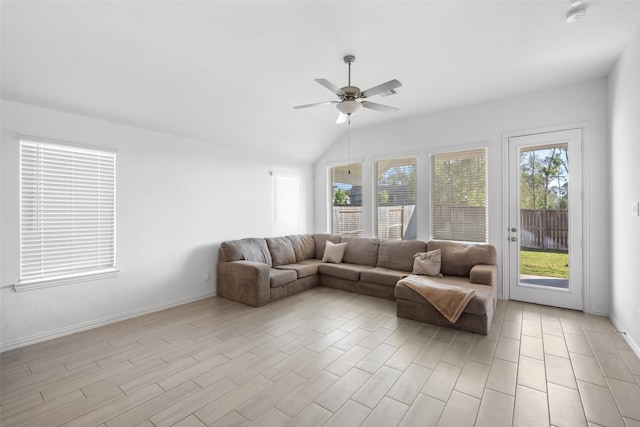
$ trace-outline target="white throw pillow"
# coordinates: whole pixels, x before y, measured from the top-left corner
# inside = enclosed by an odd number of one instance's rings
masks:
[[[436,250],[418,253],[414,255],[413,274],[424,275],[438,277],[442,277],[441,271],[441,249],[436,249]]]
[[[347,243],[346,242],[337,244],[332,243],[332,242],[327,240],[323,256],[321,261],[328,263],[341,263],[344,255]]]

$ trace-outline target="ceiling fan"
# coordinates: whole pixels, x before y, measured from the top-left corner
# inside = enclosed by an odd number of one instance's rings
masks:
[[[355,60],[355,55],[346,55],[343,59],[348,66],[348,85],[344,87],[340,88],[325,79],[316,79],[314,80],[331,91],[339,97],[339,101],[331,101],[294,106],[293,108],[298,109],[313,107],[321,105],[335,105],[340,112],[336,123],[344,123],[353,114],[360,110],[362,107],[383,112],[397,112],[398,108],[371,102],[365,99],[375,95],[387,96],[397,93],[395,90],[403,85],[399,81],[394,79],[363,91],[359,88],[351,85],[351,65]]]

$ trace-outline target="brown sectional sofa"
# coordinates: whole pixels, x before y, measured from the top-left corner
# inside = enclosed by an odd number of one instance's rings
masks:
[[[355,237],[330,234],[305,234],[281,237],[263,238],[251,238],[222,242],[219,251],[217,271],[217,295],[253,306],[260,306],[306,290],[319,285],[388,299],[397,301],[397,316],[484,334],[488,333],[497,300],[497,269],[495,248],[491,245],[436,241],[383,241],[373,238]],[[442,265],[440,270],[445,277],[430,277],[426,279],[476,290],[476,294],[469,303],[456,323],[449,322],[427,301],[408,287],[396,283],[412,273],[414,254],[441,248]],[[322,258],[327,240],[333,243],[347,243],[341,264],[323,263]]]

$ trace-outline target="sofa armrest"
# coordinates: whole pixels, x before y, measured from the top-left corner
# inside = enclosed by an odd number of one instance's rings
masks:
[[[270,268],[267,264],[241,260],[243,261],[219,262],[217,268],[217,295],[226,298],[253,306],[261,306],[270,302]]]
[[[478,264],[471,268],[470,275],[470,282],[476,284],[480,284],[489,285],[493,287],[497,287],[497,265]]]
[[[481,264],[477,264],[470,270],[470,283],[488,285],[492,287],[493,302],[494,310],[497,305],[498,293],[498,270],[497,265]]]

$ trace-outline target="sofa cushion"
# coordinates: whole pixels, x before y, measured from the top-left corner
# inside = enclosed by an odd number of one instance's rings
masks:
[[[442,277],[441,270],[441,249],[436,249],[434,250],[425,252],[421,252],[414,255],[414,264],[412,272],[414,274],[438,277]]]
[[[360,281],[389,286],[395,286],[398,281],[404,277],[408,276],[410,273],[394,270],[383,268],[377,267],[372,269],[362,271],[360,274]]]
[[[429,251],[437,249],[441,249],[441,273],[447,276],[469,276],[472,267],[477,264],[496,264],[496,251],[494,246],[487,244],[469,244],[457,242],[431,240],[427,244],[427,250]]]
[[[285,237],[271,237],[265,239],[272,259],[272,266],[275,266],[287,264],[292,264],[296,262],[296,259],[294,250],[290,240]]]
[[[287,270],[271,268],[270,271],[270,287],[273,288],[277,287],[293,282],[297,279],[297,273],[293,270]]]
[[[345,263],[361,265],[375,267],[377,263],[378,253],[380,241],[374,238],[370,238],[347,236],[343,236],[341,241],[347,243],[343,261]]]
[[[493,294],[492,287],[484,285],[471,284],[468,279],[463,277],[450,276],[443,278],[438,278],[424,277],[425,280],[432,280],[437,283],[443,283],[462,287],[468,289],[472,289],[476,291],[475,295],[469,302],[463,312],[473,314],[482,315],[487,313],[487,311],[492,312],[493,308]],[[402,284],[398,284],[395,289],[396,298],[415,302],[423,304],[431,304],[416,292]]]
[[[313,235],[315,243],[315,259],[322,259],[324,252],[327,239],[333,243],[340,243],[343,236],[336,234],[325,234],[322,233],[318,234]]]
[[[319,274],[326,275],[353,281],[359,281],[361,272],[370,269],[374,267],[351,264],[328,264],[326,263],[319,266]]]
[[[311,259],[307,260],[294,264],[281,265],[276,267],[278,269],[288,270],[292,270],[296,271],[298,278],[302,278],[314,275],[319,273],[319,266],[323,264],[322,260]]]
[[[418,240],[398,240],[394,241],[384,241],[380,242],[377,262],[377,267],[410,272],[412,271],[414,259],[413,256],[417,253],[426,251],[427,247],[426,242]]]
[[[324,255],[323,253],[322,261],[328,263],[334,263],[338,264],[342,262],[347,244],[343,243],[336,244],[331,242],[332,241],[327,241],[325,245]]]
[[[296,263],[300,263],[302,261],[314,258],[316,249],[315,242],[313,235],[307,234],[302,234],[300,235],[292,235],[286,236],[291,242],[295,253]]]
[[[261,238],[246,238],[244,239],[222,242],[220,249],[220,253],[223,255],[223,259],[219,259],[219,262],[244,260],[263,263],[272,266],[272,260],[265,239]]]

